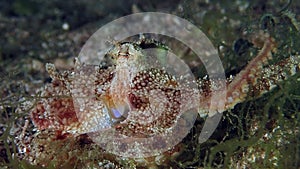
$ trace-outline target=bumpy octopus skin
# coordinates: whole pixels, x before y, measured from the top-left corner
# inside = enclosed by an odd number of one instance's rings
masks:
[[[181,115],[179,110],[180,104],[179,99],[184,98],[189,96],[183,96],[180,86],[175,79],[163,70],[155,69],[150,69],[143,71],[136,70],[136,75],[130,78],[133,85],[127,86],[124,84],[114,83],[121,88],[115,93],[110,88],[116,76],[116,65],[108,68],[96,68],[93,75],[90,75],[90,83],[100,87],[93,88],[94,100],[101,101],[102,106],[106,106],[110,108],[108,117],[113,118],[115,122],[109,122],[104,128],[109,125],[124,134],[130,136],[147,137],[162,132],[177,123],[178,116]],[[266,65],[268,60],[272,58],[272,53],[275,49],[275,43],[273,38],[266,34],[258,34],[253,41],[255,45],[263,42],[262,49],[254,59],[232,80],[226,82],[227,86],[225,106],[220,108],[215,103],[210,101],[211,95],[210,87],[214,82],[213,80],[203,79],[198,81],[199,95],[202,107],[198,108],[200,113],[206,113],[211,107],[218,112],[222,112],[231,109],[237,104],[245,100],[247,96],[258,97],[274,88],[278,82],[284,80],[298,72],[300,68],[299,60],[300,56],[292,56],[273,65]],[[85,69],[85,65],[80,63],[77,59],[74,70],[66,71],[62,73],[58,73],[53,64],[47,64],[46,68],[52,79],[52,83],[45,86],[41,94],[41,100],[37,102],[35,107],[30,114],[32,121],[37,129],[41,131],[46,130],[57,131],[58,135],[52,139],[58,140],[59,136],[64,135],[67,137],[76,137],[91,131],[90,128],[97,128],[95,123],[90,120],[97,116],[96,111],[86,112],[89,116],[82,117],[78,116],[72,95],[72,81],[77,80],[74,76],[74,72]],[[144,124],[139,121],[142,119],[147,119],[147,114],[138,114],[141,116],[129,115],[125,115],[127,109],[139,111],[150,110],[148,96],[153,89],[163,93],[167,97],[162,99],[167,99],[166,110],[163,115],[149,123]],[[162,155],[171,157],[176,151],[171,150]],[[118,54],[126,56],[127,49],[122,48],[123,52]],[[125,98],[119,98],[124,96],[122,90],[130,90],[130,93],[125,92]],[[198,97],[197,92],[191,91],[192,95]],[[121,118],[124,123],[118,123]],[[89,69],[84,72],[88,74]],[[187,109],[191,107],[188,104]],[[141,118],[136,120],[133,118]],[[195,103],[190,103],[191,106]]]

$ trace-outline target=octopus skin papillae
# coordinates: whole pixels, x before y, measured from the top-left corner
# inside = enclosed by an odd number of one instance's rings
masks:
[[[52,80],[51,84],[47,84],[41,91],[39,99],[30,113],[31,120],[38,132],[34,134],[30,140],[22,143],[22,149],[26,158],[30,163],[41,166],[48,166],[54,159],[56,167],[69,166],[73,166],[80,161],[79,157],[83,156],[84,149],[90,149],[97,150],[100,155],[93,155],[88,163],[92,163],[98,160],[100,161],[104,159],[118,163],[122,159],[106,152],[95,144],[86,133],[96,130],[99,125],[103,128],[114,128],[122,134],[129,136],[143,137],[147,137],[160,133],[178,123],[178,116],[180,116],[180,98],[185,97],[180,87],[180,85],[175,78],[163,70],[152,68],[145,70],[136,69],[134,77],[131,78],[131,82],[121,82],[128,80],[126,73],[117,71],[118,63],[109,67],[102,67],[100,66],[92,71],[92,75],[88,74],[90,68],[76,59],[74,69],[59,73],[53,64],[47,64],[46,68]],[[203,115],[210,109],[215,109],[218,114],[235,107],[235,105],[246,100],[247,96],[258,97],[276,87],[277,83],[297,73],[300,69],[299,56],[292,56],[272,65],[268,65],[268,60],[272,59],[272,54],[276,49],[275,40],[266,33],[260,33],[252,39],[253,44],[262,48],[257,55],[244,69],[233,78],[226,80],[226,100],[222,108],[214,107],[214,103],[210,102],[211,96],[210,86],[213,82],[208,79],[199,79],[197,82],[199,95],[195,94],[194,96],[200,97],[200,103],[199,113]],[[84,87],[75,93],[93,94],[95,102],[100,104],[94,106],[104,110],[99,111],[107,113],[115,122],[105,122],[102,124],[98,124],[90,120],[98,116],[96,108],[85,108],[85,113],[89,115],[81,116],[75,113],[78,105],[74,105],[74,84],[72,82],[76,80],[87,86],[92,85],[96,87],[86,92]],[[162,115],[148,123],[142,123],[141,121],[154,116],[141,113],[138,115],[130,115],[129,109],[135,112],[151,112],[149,96],[152,90],[160,91],[166,97],[156,102],[161,102],[167,98],[166,110]],[[169,150],[156,157],[150,157],[139,159],[132,159],[136,165],[146,166],[151,167],[157,165],[161,165],[178,154],[179,154],[181,147],[180,143]],[[139,46],[133,43],[115,44],[114,50],[118,48],[123,51],[132,46]],[[90,75],[86,78],[78,79],[73,75],[76,72],[84,71],[84,75]],[[187,109],[195,103],[188,104],[188,99],[184,102]],[[123,59],[131,56],[125,52]],[[133,49],[139,50],[139,47]],[[135,66],[136,63],[131,63]]]

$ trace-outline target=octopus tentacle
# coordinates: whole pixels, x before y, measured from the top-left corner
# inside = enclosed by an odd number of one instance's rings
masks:
[[[264,42],[263,43],[263,47],[256,57],[252,60],[248,64],[245,69],[244,69],[239,73],[236,75],[232,82],[230,82],[227,88],[227,98],[226,109],[230,109],[234,107],[236,104],[241,102],[245,100],[249,91],[249,85],[254,85],[256,84],[262,69],[263,69],[263,65],[265,65],[266,64],[268,60],[272,58],[272,51],[275,47],[275,43],[274,39],[267,34],[260,33],[254,40],[254,44],[256,44],[260,41]]]

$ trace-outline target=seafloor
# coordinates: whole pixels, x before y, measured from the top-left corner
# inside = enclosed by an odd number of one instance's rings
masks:
[[[277,0],[273,1],[257,0],[252,1],[240,0],[229,1],[205,0],[188,0],[146,1],[130,0],[126,1],[116,0],[105,1],[101,0],[78,0],[66,1],[52,0],[48,1],[30,0],[1,0],[0,5],[0,101],[0,168],[7,168],[79,168],[83,167],[106,168],[145,168],[150,166],[137,166],[134,161],[119,161],[99,155],[95,155],[92,163],[81,152],[82,157],[78,157],[76,165],[66,159],[64,164],[54,164],[62,161],[54,157],[50,159],[51,163],[47,166],[40,166],[31,162],[18,148],[20,142],[16,141],[24,132],[23,126],[28,124],[25,138],[36,133],[29,117],[29,113],[32,107],[21,107],[28,102],[34,103],[37,99],[36,91],[51,81],[45,69],[45,63],[54,63],[57,69],[64,70],[72,68],[74,59],[87,39],[101,26],[119,17],[138,12],[164,12],[173,14],[188,20],[200,28],[209,38],[218,50],[221,59],[227,76],[234,75],[244,68],[258,49],[249,43],[248,35],[257,33],[261,30],[269,33],[276,40],[276,51],[270,63],[275,63],[288,57],[299,55],[300,43],[300,1],[292,0]],[[154,167],[161,168],[266,168],[300,168],[300,77],[299,73],[277,84],[277,88],[258,98],[249,97],[246,102],[236,105],[234,109],[225,112],[219,125],[211,138],[203,144],[198,144],[198,138],[204,120],[199,117],[188,135],[181,143],[182,150],[179,155],[165,163],[161,163]],[[200,77],[203,70],[194,64],[192,69],[196,75]],[[98,153],[89,146],[90,150],[78,149],[92,153]],[[82,165],[85,161],[89,161],[86,166]]]

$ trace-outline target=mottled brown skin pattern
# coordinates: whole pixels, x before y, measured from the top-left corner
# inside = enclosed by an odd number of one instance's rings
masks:
[[[157,134],[157,131],[152,130],[153,128],[157,129],[158,128],[161,132],[165,129],[170,128],[176,120],[177,115],[179,114],[180,104],[180,91],[175,89],[175,84],[176,84],[168,74],[160,70],[152,69],[138,73],[137,75],[133,80],[133,84],[134,84],[131,88],[132,93],[129,93],[130,102],[133,109],[142,110],[146,109],[150,104],[148,96],[150,93],[150,91],[156,90],[163,93],[168,99],[168,103],[165,108],[173,111],[165,111],[163,115],[161,115],[158,119],[154,120],[150,123],[146,124],[132,123],[118,125],[118,130],[122,132],[122,134],[129,135],[133,135],[143,137],[148,137],[154,134]],[[159,77],[163,76],[165,81],[167,78],[167,84]],[[156,76],[159,74],[160,76]]]
[[[31,115],[32,120],[36,127],[40,130],[48,129],[49,128],[53,128],[57,130],[62,130],[62,131],[66,129],[66,127],[70,126],[78,121],[75,110],[74,111],[73,101],[70,95],[63,90],[67,90],[62,82],[53,78],[53,83],[47,86],[42,94],[43,99],[37,103],[36,107],[32,110]]]

